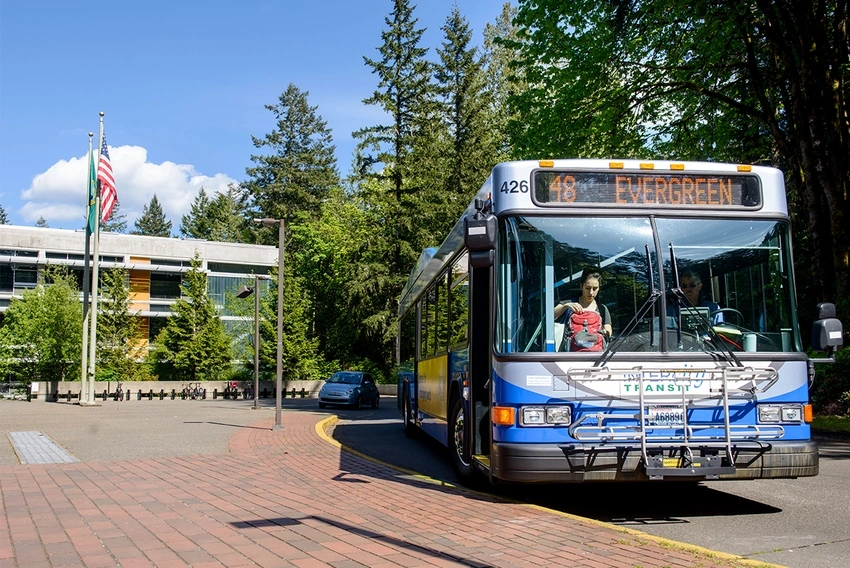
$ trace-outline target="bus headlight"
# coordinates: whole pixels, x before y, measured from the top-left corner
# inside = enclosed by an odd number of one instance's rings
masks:
[[[568,425],[571,421],[571,408],[568,406],[530,406],[521,408],[520,419],[521,426],[537,426]]]
[[[760,423],[769,423],[792,422],[799,423],[803,421],[804,417],[802,405],[796,404],[785,404],[783,405],[769,404],[758,405],[758,419]]]

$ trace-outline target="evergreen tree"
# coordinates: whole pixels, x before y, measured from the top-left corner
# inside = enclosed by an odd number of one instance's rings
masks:
[[[48,267],[41,282],[33,289],[25,291],[22,296],[12,298],[0,330],[0,370],[16,375],[22,380],[75,380],[80,378],[80,356],[82,345],[82,308],[75,278],[63,267]]]
[[[0,204],[0,224],[8,224],[8,220],[6,212],[4,208]]]
[[[143,207],[142,215],[134,222],[135,229],[129,234],[165,237],[171,237],[172,222],[166,219],[165,215],[156,194],[154,194],[150,203]]]
[[[245,216],[245,208],[241,198],[242,194],[238,186],[231,183],[225,193],[219,193],[211,200],[202,187],[192,204],[189,213],[181,217],[180,233],[185,237],[224,242],[247,242],[246,235],[248,228]]]
[[[198,254],[192,259],[190,270],[185,274],[181,289],[182,294],[172,307],[173,316],[169,317],[165,326],[156,340],[156,347],[151,356],[156,365],[157,375],[172,375],[178,380],[196,381],[217,380],[228,372],[231,361],[231,344],[222,321],[217,315],[214,303],[207,294],[207,275],[201,268],[201,262]]]
[[[49,228],[49,226],[47,222],[43,216],[40,216],[37,220],[35,224],[36,227],[41,228]]]
[[[140,329],[140,319],[130,313],[129,283],[128,272],[123,269],[108,269],[101,273],[100,291],[101,297],[98,306],[98,323],[97,327],[98,359],[98,380],[144,380],[147,376],[146,367],[136,362],[140,349],[138,344]]]
[[[374,361],[382,366],[381,372],[388,373],[393,349],[397,301],[407,273],[416,261],[423,243],[430,239],[431,230],[427,225],[428,219],[408,213],[421,210],[421,185],[427,176],[416,170],[417,165],[415,148],[440,148],[441,131],[434,101],[434,87],[431,81],[431,66],[426,59],[427,48],[419,46],[425,28],[418,29],[409,0],[394,0],[394,9],[385,20],[387,28],[382,34],[383,44],[379,47],[380,61],[364,57],[364,61],[378,77],[378,86],[372,96],[364,100],[365,104],[378,106],[389,115],[392,123],[364,128],[352,134],[358,139],[356,171],[358,186],[358,196],[376,224],[373,238],[367,243],[358,260],[359,266],[350,285],[352,290],[369,291],[368,313],[361,312],[359,324],[375,349]]]
[[[205,189],[201,187],[190,207],[190,212],[182,216],[179,230],[181,235],[188,238],[203,239],[208,239],[210,234],[209,221],[209,209],[210,201]]]
[[[101,222],[100,229],[102,232],[125,233],[127,229],[127,224],[126,215],[120,212],[120,201],[116,201],[111,213],[110,218],[105,222]]]
[[[497,133],[493,129],[491,96],[487,88],[482,61],[472,43],[472,34],[467,22],[455,6],[443,27],[445,39],[438,52],[440,60],[435,75],[449,129],[452,145],[448,158],[448,178],[440,194],[444,203],[440,216],[433,221],[441,222],[440,241],[445,236],[487,178],[497,159]]]
[[[526,88],[522,73],[522,67],[518,65],[519,53],[512,45],[516,45],[517,29],[512,23],[518,9],[509,3],[504,3],[502,11],[494,24],[487,24],[484,31],[483,56],[485,78],[492,107],[489,122],[493,132],[498,137],[497,144],[498,153],[496,163],[511,159],[513,153],[508,132],[508,126],[512,118],[518,119],[510,105],[510,98],[523,92]]]
[[[289,224],[299,211],[314,215],[327,191],[339,183],[339,179],[331,133],[326,123],[317,112],[317,107],[308,105],[308,94],[291,83],[280,96],[276,105],[265,105],[272,112],[276,120],[275,129],[261,138],[251,136],[255,148],[271,150],[271,154],[250,156],[256,166],[245,169],[249,179],[241,185],[250,200],[255,217],[283,219]],[[270,244],[278,244],[276,230],[266,228],[263,239]]]

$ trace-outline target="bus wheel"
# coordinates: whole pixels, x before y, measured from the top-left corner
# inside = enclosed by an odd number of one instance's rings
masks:
[[[465,433],[465,426],[464,428],[465,417],[462,400],[456,397],[452,406],[451,418],[449,425],[449,448],[453,469],[457,478],[463,485],[470,486],[475,486],[475,473],[471,464],[464,456],[464,449],[468,443]]]
[[[411,412],[411,406],[409,398],[405,396],[403,400],[403,419],[405,436],[409,438],[414,438],[417,434],[415,425],[412,419]]]

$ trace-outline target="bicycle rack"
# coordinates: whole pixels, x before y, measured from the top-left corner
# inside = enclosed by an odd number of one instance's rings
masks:
[[[637,367],[626,369],[610,369],[606,367],[571,369],[567,372],[568,379],[577,384],[602,381],[638,383],[638,413],[632,415],[608,413],[585,414],[570,426],[569,434],[580,442],[639,442],[642,462],[649,479],[660,479],[666,476],[704,476],[709,479],[716,479],[719,475],[735,473],[736,469],[732,448],[733,440],[738,447],[763,448],[762,440],[774,440],[784,437],[784,427],[777,425],[731,425],[729,403],[730,395],[749,401],[754,395],[768,390],[778,381],[778,374],[774,368],[756,369],[748,367],[665,369]],[[656,425],[648,409],[645,384],[649,382],[658,382],[658,378],[647,379],[647,375],[665,378],[678,387],[682,399],[674,401],[682,407],[682,424]],[[696,409],[698,401],[719,399],[722,406],[722,423],[690,424],[688,420],[689,410]],[[667,448],[678,445],[681,449],[681,456],[677,458],[649,454],[650,448]],[[701,376],[700,381],[709,381],[709,393],[695,394],[687,389],[698,379],[693,379],[694,374]],[[694,456],[694,448],[723,450],[725,460],[717,455]],[[609,422],[633,417],[636,425],[613,425]],[[633,396],[621,395],[620,399],[633,400]],[[672,405],[666,399],[662,405]],[[585,424],[595,420],[595,425]]]

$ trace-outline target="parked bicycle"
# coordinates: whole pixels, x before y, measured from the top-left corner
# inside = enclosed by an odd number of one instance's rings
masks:
[[[230,381],[225,388],[223,393],[225,399],[231,398],[232,399],[238,399],[238,383],[235,381]]]

